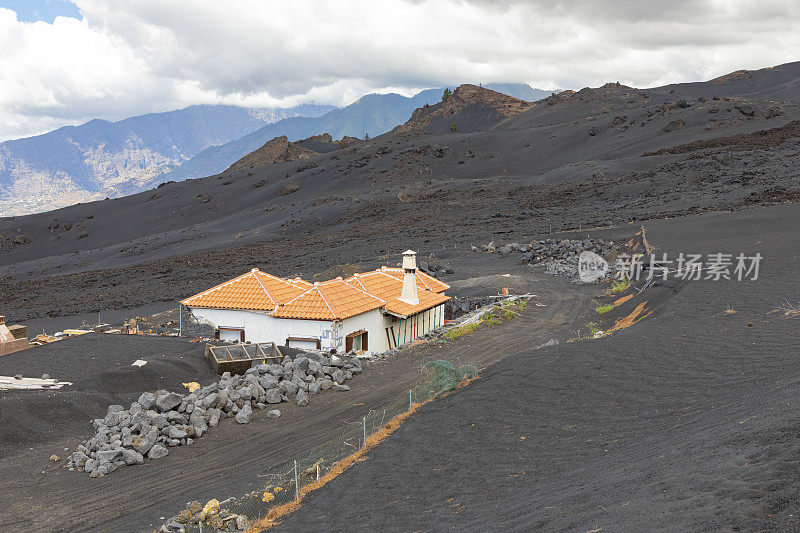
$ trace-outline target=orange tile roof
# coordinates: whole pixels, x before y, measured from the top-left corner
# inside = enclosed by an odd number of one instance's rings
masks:
[[[426,310],[446,302],[450,297],[427,289],[420,286],[419,275],[417,275],[419,304],[412,304],[399,300],[402,290],[403,282],[386,269],[381,269],[373,271],[355,275],[345,281],[350,284],[359,288],[386,301],[386,309],[390,312],[398,315],[407,316]]]
[[[306,289],[313,287],[313,283],[306,281],[299,277],[296,277],[292,279],[288,279],[288,281],[292,283],[302,287]]]
[[[272,311],[273,317],[326,320],[343,319],[381,307],[394,314],[408,316],[432,308],[451,299],[443,293],[450,286],[428,275],[416,270],[419,303],[414,305],[398,300],[402,291],[403,269],[383,267],[377,270],[355,275],[347,280],[339,278],[321,283],[311,283],[300,278],[282,279],[256,269],[198,294],[182,300],[181,304],[193,307]]]
[[[195,307],[255,310],[262,310],[271,311],[279,304],[287,302],[303,293],[307,289],[302,285],[273,276],[257,269],[254,269],[247,273],[183,300],[180,304]]]
[[[450,288],[449,285],[417,269],[416,274],[417,283],[418,287],[438,293],[444,292]],[[380,271],[384,272],[397,279],[402,281],[404,276],[404,270],[401,268],[397,268],[381,267]]]
[[[344,282],[340,277],[326,282],[316,283],[311,288],[288,302],[279,306],[272,316],[279,318],[292,318],[326,320],[343,319],[382,307],[387,303],[383,300],[367,293],[359,288]]]

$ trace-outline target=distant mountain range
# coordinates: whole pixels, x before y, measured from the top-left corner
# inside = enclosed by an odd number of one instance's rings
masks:
[[[209,147],[184,164],[169,173],[164,179],[175,181],[212,175],[224,171],[233,163],[262,146],[269,140],[285,135],[290,142],[329,132],[333,139],[340,139],[345,136],[364,138],[366,134],[372,137],[382,134],[407,121],[415,110],[427,104],[432,105],[441,101],[443,88],[425,90],[409,98],[398,94],[370,94],[343,108],[333,110],[319,117],[296,117],[269,124],[243,137],[219,146]],[[528,101],[535,101],[549,96],[551,92],[533,89],[526,83],[485,84],[484,87]]]
[[[425,90],[410,98],[395,94],[370,94],[343,108],[323,105],[303,105],[291,108],[255,109],[217,105],[201,105],[175,111],[137,116],[117,122],[94,120],[79,126],[64,127],[42,135],[0,143],[0,216],[17,215],[54,209],[75,203],[136,193],[166,181],[179,181],[218,173],[273,138],[285,135],[290,142],[329,132],[335,140],[345,136],[359,137],[379,135],[408,120],[415,108],[441,101],[442,88]],[[490,84],[485,87],[529,101],[539,100],[551,94],[523,84]]]

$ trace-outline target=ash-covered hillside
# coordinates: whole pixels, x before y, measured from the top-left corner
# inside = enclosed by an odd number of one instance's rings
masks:
[[[800,118],[798,103],[790,98],[800,86],[800,62],[763,70],[739,73],[706,82],[640,90],[617,84],[560,93],[535,103],[514,103],[479,87],[458,88],[459,104],[444,115],[445,104],[414,113],[418,117],[435,112],[447,129],[401,128],[359,144],[296,161],[279,162],[166,185],[137,195],[79,205],[52,212],[0,221],[0,264],[7,314],[20,319],[100,308],[128,308],[158,300],[171,301],[254,266],[280,274],[317,273],[332,265],[383,255],[396,242],[428,254],[444,246],[468,246],[511,235],[516,240],[558,230],[585,228],[712,210],[727,210],[800,199],[795,161],[800,141],[791,124]],[[458,124],[480,125],[480,131],[462,132]],[[75,295],[88,292],[98,297],[75,303]]]

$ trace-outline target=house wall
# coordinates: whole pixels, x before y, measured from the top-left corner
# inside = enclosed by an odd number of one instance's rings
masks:
[[[363,329],[368,332],[368,348],[367,353],[375,354],[385,351],[389,349],[385,328],[389,327],[392,324],[391,317],[385,316],[379,309],[375,309],[350,318],[345,319],[340,322],[337,328],[337,351],[345,351],[345,337],[350,334]]]
[[[397,340],[399,346],[420,337],[444,324],[444,306],[443,304],[401,320],[397,323],[395,328],[397,335]]]
[[[192,308],[192,313],[197,319],[209,322],[220,328],[232,328],[245,329],[245,341],[254,342],[274,342],[280,345],[285,345],[287,337],[305,337],[321,339],[321,350],[328,350],[335,346],[332,321],[288,319],[278,319],[270,316],[264,312],[239,310]]]
[[[298,319],[277,319],[263,312],[220,309],[190,308],[192,315],[198,321],[212,324],[216,327],[244,329],[246,342],[273,342],[284,346],[288,337],[320,338],[322,351],[334,348],[339,352],[345,351],[345,336],[364,329],[368,334],[368,353],[380,353],[395,347],[394,339],[390,342],[386,332],[387,328],[393,327],[398,346],[407,343],[443,325],[444,321],[444,304],[404,319],[394,320],[377,309],[339,321],[302,320]]]

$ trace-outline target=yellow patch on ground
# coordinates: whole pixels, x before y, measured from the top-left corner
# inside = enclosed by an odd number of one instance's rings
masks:
[[[627,316],[616,321],[613,327],[606,331],[607,334],[630,327],[636,322],[648,316],[652,313],[652,310],[648,311],[646,308],[646,301],[641,303]]]
[[[183,386],[188,389],[190,393],[195,391],[196,390],[200,387],[199,383],[195,382],[190,382],[186,383],[182,383]]]
[[[624,296],[616,300],[611,304],[615,306],[615,307],[620,305],[626,302],[632,298],[633,298],[633,294],[629,294],[629,295]]]

